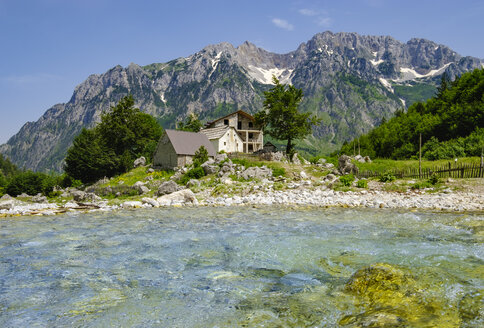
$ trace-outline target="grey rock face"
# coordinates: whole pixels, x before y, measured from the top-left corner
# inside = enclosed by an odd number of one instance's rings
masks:
[[[101,113],[107,111],[129,92],[133,95],[139,108],[163,121],[164,128],[174,127],[175,122],[183,120],[188,113],[195,113],[203,120],[209,120],[239,109],[253,113],[259,111],[263,104],[263,91],[268,90],[271,82],[266,72],[277,72],[278,78],[284,83],[290,83],[303,90],[305,96],[300,109],[326,117],[324,124],[314,129],[313,136],[329,143],[339,144],[370,129],[381,122],[381,118],[389,118],[396,110],[409,105],[409,99],[391,86],[395,84],[405,84],[409,81],[435,86],[440,80],[439,76],[446,71],[451,78],[473,69],[481,67],[483,60],[471,57],[462,57],[447,47],[427,40],[415,39],[402,43],[388,36],[362,36],[355,33],[337,33],[325,32],[316,35],[309,41],[300,45],[296,50],[286,54],[277,54],[266,51],[247,42],[237,48],[227,43],[211,45],[188,57],[176,59],[166,63],[157,63],[141,67],[133,63],[126,67],[116,66],[103,74],[90,76],[76,87],[71,98],[67,103],[54,105],[36,122],[28,122],[5,144],[0,146],[0,151],[19,166],[35,170],[62,170],[62,161],[75,136],[85,127],[90,128],[100,121]]]
[[[173,181],[167,181],[163,183],[162,183],[158,189],[156,193],[157,196],[160,196],[173,193],[182,189],[184,189],[183,188]]]

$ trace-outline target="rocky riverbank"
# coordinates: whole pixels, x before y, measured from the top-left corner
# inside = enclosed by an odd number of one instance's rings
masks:
[[[333,165],[323,161],[316,164],[302,163],[294,164],[284,163],[271,168],[266,166],[246,166],[232,162],[223,154],[202,164],[205,176],[198,179],[189,179],[185,184],[180,183],[189,175],[190,168],[182,168],[171,175],[161,175],[149,167],[142,166],[132,171],[140,173],[135,182],[130,184],[121,178],[105,179],[82,190],[72,188],[58,191],[59,195],[51,200],[41,195],[33,196],[23,194],[14,198],[7,195],[0,198],[0,216],[31,215],[52,215],[74,211],[109,211],[127,209],[172,206],[269,206],[273,205],[331,207],[414,209],[445,211],[484,211],[484,179],[470,179],[448,180],[435,186],[410,180],[402,180],[384,183],[374,179],[361,181],[355,180],[344,183],[344,173],[354,172],[355,168],[349,160],[340,161],[338,171]],[[426,187],[415,187],[419,184]]]
[[[35,202],[25,199],[18,199],[4,196],[0,201],[0,216],[31,215],[53,215],[73,211],[108,211],[126,209],[172,206],[266,206],[277,205],[300,206],[331,207],[389,208],[398,209],[414,209],[448,211],[484,211],[484,195],[478,192],[445,190],[444,192],[432,193],[417,191],[403,193],[378,190],[365,189],[357,191],[336,191],[324,185],[315,187],[301,183],[291,186],[295,189],[279,190],[266,190],[251,192],[246,195],[238,194],[210,196],[212,190],[206,190],[195,193],[189,189],[184,189],[167,194],[157,198],[151,197],[143,197],[138,200],[127,200],[116,204],[101,198],[91,201],[80,201],[70,200],[62,202],[49,202],[45,200],[41,202]]]

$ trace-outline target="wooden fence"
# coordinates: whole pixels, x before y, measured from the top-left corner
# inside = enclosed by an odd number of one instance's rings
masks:
[[[434,174],[441,178],[449,177],[452,178],[484,178],[484,167],[478,163],[471,163],[467,164],[465,163],[453,165],[449,162],[447,165],[437,166],[430,168],[422,168],[421,175],[418,168],[410,168],[402,170],[392,170],[384,172],[372,171],[362,171],[357,174],[358,178],[378,177],[384,174],[390,174],[398,178],[421,178],[426,179]]]

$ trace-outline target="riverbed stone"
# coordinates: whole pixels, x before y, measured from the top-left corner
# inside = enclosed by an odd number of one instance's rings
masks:
[[[143,203],[140,201],[127,201],[122,204],[123,209],[124,208],[138,208],[142,207]]]
[[[148,204],[152,206],[153,207],[159,207],[160,205],[158,201],[152,198],[147,197],[143,197],[145,198],[141,198],[143,199],[141,200],[143,204]]]
[[[157,196],[161,196],[173,193],[174,192],[181,190],[183,187],[179,186],[176,182],[170,180],[170,181],[163,182],[159,187],[156,193]]]
[[[161,206],[165,206],[181,204],[190,204],[197,205],[198,203],[194,193],[189,189],[183,189],[157,198],[157,200],[160,205]]]

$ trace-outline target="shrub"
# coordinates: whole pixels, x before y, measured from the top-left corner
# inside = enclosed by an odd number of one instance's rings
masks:
[[[379,177],[379,181],[382,182],[391,182],[395,180],[396,178],[395,176],[390,173],[386,172],[388,173],[385,173]]]
[[[351,186],[351,185],[355,179],[354,175],[352,174],[347,174],[349,175],[344,175],[339,178],[339,179],[343,186],[347,186],[347,187]]]
[[[357,187],[360,188],[367,188],[368,186],[367,180],[366,179],[362,179],[362,180],[357,181]]]
[[[191,179],[199,179],[206,175],[202,167],[198,166],[198,167],[193,168],[183,175],[179,181],[180,184],[184,185]]]
[[[193,163],[195,167],[199,167],[201,164],[205,163],[208,159],[208,153],[207,149],[203,146],[201,146],[195,153],[194,157],[193,158]]]
[[[273,167],[272,169],[272,173],[273,177],[285,176],[286,172],[284,168],[280,167]]]
[[[16,175],[10,181],[7,186],[5,190],[9,195],[13,196],[17,196],[23,193],[30,195],[35,195],[41,193],[47,196],[50,196],[57,181],[54,177],[48,175],[43,173],[36,173],[31,171],[27,171]]]
[[[429,183],[432,185],[434,185],[438,184],[440,180],[438,176],[434,173],[433,173],[427,181]]]

